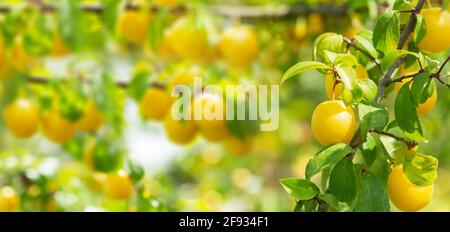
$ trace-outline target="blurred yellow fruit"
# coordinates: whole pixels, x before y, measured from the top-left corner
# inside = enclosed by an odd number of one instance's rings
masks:
[[[197,129],[194,124],[192,120],[175,120],[170,113],[165,118],[164,123],[166,134],[170,141],[171,141],[177,144],[187,144],[191,142],[195,137],[197,133]]]
[[[16,211],[19,209],[20,203],[20,199],[16,191],[12,187],[8,186],[4,186],[0,188],[0,212],[11,212]]]
[[[420,49],[430,53],[438,53],[447,50],[450,46],[450,33],[448,33],[450,30],[450,14],[445,10],[442,11],[441,8],[435,7],[434,8],[424,9],[421,10],[421,15],[423,15],[426,28],[426,33],[424,37],[418,45]]]
[[[237,155],[243,155],[248,153],[252,150],[253,146],[253,138],[247,138],[243,139],[237,138],[233,136],[230,136],[224,140],[224,147],[226,151],[232,154]]]
[[[17,36],[14,41],[11,50],[10,59],[12,59],[11,64],[14,69],[18,71],[22,71],[26,70],[29,66],[31,60],[29,55],[25,49],[22,36]]]
[[[317,13],[311,13],[308,17],[307,23],[308,33],[310,35],[317,35],[323,33],[325,30],[325,26],[321,15]]]
[[[56,110],[52,110],[44,113],[42,119],[42,127],[44,135],[50,140],[56,143],[62,144],[68,142],[74,135],[76,131],[76,125],[72,122],[65,118]]]
[[[60,33],[56,31],[53,34],[53,46],[51,52],[51,56],[58,57],[60,57],[66,55],[70,52],[70,50],[66,45],[61,37]]]
[[[34,103],[29,100],[25,98],[19,98],[4,108],[3,113],[3,117],[6,125],[16,137],[23,138],[28,138],[32,136],[36,131],[38,127],[39,116],[38,111],[38,107]]]
[[[93,140],[89,140],[91,141],[88,141],[84,149],[83,154],[83,160],[86,166],[91,169],[95,169],[94,165],[93,156],[95,151],[96,145],[95,141]]]
[[[208,42],[207,33],[205,29],[195,25],[195,24],[186,18],[183,18],[176,21],[168,30],[168,37],[171,46],[177,54],[181,57],[185,59],[202,59],[207,55],[208,51]]]
[[[104,187],[105,193],[108,197],[114,199],[119,200],[128,199],[132,193],[133,191],[133,185],[128,173],[123,170],[121,170],[116,173],[108,173],[106,179]]]
[[[229,136],[229,132],[226,123],[225,105],[223,101],[222,97],[216,95],[203,93],[201,96],[195,98],[191,107],[193,106],[193,109],[191,108],[192,119],[204,138],[210,141],[215,142],[223,139]],[[209,113],[214,115],[208,115]]]
[[[236,26],[226,29],[221,36],[220,41],[220,49],[221,53],[227,62],[231,64],[236,66],[245,67],[252,63],[258,54],[259,47],[258,43],[258,39],[256,34],[252,28],[249,26],[240,25],[242,26]]]
[[[180,85],[193,85],[194,83],[195,78],[193,73],[184,71],[177,74],[171,79],[169,85],[170,89],[173,89],[175,86]]]
[[[334,100],[330,101],[326,101],[319,104],[314,111],[312,117],[311,126],[312,132],[317,141],[321,144],[325,146],[338,143],[349,143],[354,135],[356,127],[356,117],[353,109],[349,106],[345,106],[344,102],[339,100]]]
[[[337,99],[342,93],[343,89],[343,83],[337,83],[335,87],[334,85],[335,79],[333,74],[332,72],[328,72],[325,77],[325,88],[328,99],[332,100],[333,99]],[[362,80],[367,79],[369,78],[368,74],[366,70],[361,64],[357,64],[355,67],[356,74],[357,80]],[[333,86],[334,88],[334,98],[333,97]]]
[[[295,39],[300,40],[302,40],[307,36],[308,32],[308,26],[306,20],[302,19],[298,20],[297,19],[296,23],[294,27],[294,35]]]
[[[433,110],[434,106],[436,105],[437,99],[437,91],[435,86],[432,96],[427,99],[424,103],[418,105],[420,106],[417,107],[417,111],[419,115],[424,115],[429,112]]]
[[[143,44],[147,38],[148,30],[150,19],[149,15],[147,15],[140,11],[134,10],[124,10],[121,14],[118,20],[118,28],[121,35],[126,41],[132,44],[139,45]]]
[[[154,87],[150,87],[145,93],[141,100],[140,99],[139,107],[142,114],[146,119],[162,120],[165,116],[170,110],[172,102],[172,97],[163,89]]]
[[[76,124],[77,128],[83,131],[90,132],[92,132],[96,130],[101,126],[103,122],[103,118],[102,114],[98,109],[94,102],[90,101],[84,114],[81,118]]]
[[[401,165],[400,165],[393,168],[393,169],[389,175],[388,180],[387,187],[390,199],[397,208],[403,211],[413,212],[419,210],[427,205],[432,199],[434,187],[434,183],[428,186],[418,186],[414,184],[409,181],[404,173]]]
[[[417,113],[420,115],[424,115],[429,112],[432,111],[437,102],[437,89],[435,85],[434,90],[432,96],[429,97],[424,103],[420,104],[419,105],[417,108]],[[395,89],[397,92],[401,89],[403,85],[411,80],[411,78],[405,78],[407,79],[403,79],[402,82],[400,82],[396,83],[395,88]],[[410,89],[411,87],[412,83],[411,85],[410,83]]]
[[[1,35],[0,37],[0,80],[7,79],[9,78],[9,73],[10,69],[7,63],[6,52],[6,48],[5,50],[3,39]]]

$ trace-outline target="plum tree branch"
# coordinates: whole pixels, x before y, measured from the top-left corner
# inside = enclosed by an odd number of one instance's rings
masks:
[[[391,133],[385,131],[375,130],[377,129],[372,129],[368,131],[370,132],[386,136],[393,138],[398,141],[405,143],[408,147],[410,149],[416,146],[417,146],[417,142],[408,140],[399,136],[397,136]]]
[[[426,0],[419,0],[412,13],[405,28],[402,32],[396,49],[402,49],[408,38],[414,29],[417,19],[417,15],[421,10]],[[391,77],[394,72],[404,60],[406,56],[402,56],[394,61],[393,63],[383,75],[380,79],[379,82],[377,94],[375,99],[379,104],[384,94],[385,88],[392,82],[390,81]]]
[[[366,51],[360,47],[355,44],[354,41],[354,40],[344,37],[344,41],[347,45],[352,47],[359,51],[366,56],[371,60],[380,68],[381,68],[380,61],[376,58],[374,57]]]
[[[45,77],[39,76],[28,76],[27,78],[27,82],[35,84],[48,84],[51,79]],[[127,81],[123,81],[119,80],[115,82],[116,86],[120,88],[124,88],[125,89],[129,87],[129,82]],[[155,82],[151,82],[149,86],[157,87],[158,88],[165,88],[166,86],[160,83]],[[80,78],[80,81],[84,82],[82,83],[93,84],[92,79],[86,78]],[[65,82],[68,80],[64,79],[60,79],[61,82]]]
[[[275,7],[271,6],[270,8],[262,6],[241,6],[219,5],[213,5],[209,8],[216,14],[229,17],[252,18],[258,18],[262,19],[269,18],[285,18],[312,13],[326,14],[335,16],[346,15],[348,11],[347,7],[343,5],[339,6],[327,4],[329,5],[310,6],[302,5],[289,6],[285,5]],[[104,10],[103,4],[84,4],[80,7],[85,11],[97,14],[101,14]],[[46,3],[41,3],[39,4],[33,4],[27,9],[37,8],[45,12],[54,12],[57,8],[55,5]],[[179,4],[169,8],[171,12],[176,14],[185,12],[187,10],[186,6]],[[14,7],[6,5],[0,5],[0,13],[7,13],[13,10]],[[139,9],[139,6],[131,4],[126,4],[126,8],[135,10]],[[160,10],[160,7],[156,5],[152,5],[148,9],[153,12]]]
[[[101,14],[104,10],[104,6],[100,4],[83,4],[82,6],[81,4],[81,9],[86,12],[88,12],[96,14]],[[36,8],[44,12],[53,12],[57,10],[57,6],[56,6],[52,4],[44,3],[41,3],[37,4],[32,4],[32,6],[29,6],[25,9],[36,9]],[[171,13],[181,13],[185,12],[186,9],[184,5],[176,5],[168,8]],[[14,8],[13,6],[5,5],[0,5],[0,13],[7,13],[13,10]],[[136,5],[131,4],[127,4],[125,5],[126,9],[135,10],[141,9]],[[153,5],[148,8],[152,12],[156,12],[160,10],[160,6]]]

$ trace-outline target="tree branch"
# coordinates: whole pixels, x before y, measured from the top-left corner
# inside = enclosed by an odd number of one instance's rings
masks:
[[[259,18],[263,19],[268,18],[286,18],[300,15],[304,15],[315,12],[316,13],[337,16],[346,15],[348,11],[346,6],[325,5],[315,6],[308,6],[302,5],[290,6],[284,5],[277,7],[268,8],[263,6],[240,6],[218,5],[214,5],[209,8],[215,13],[224,16],[246,18]],[[85,4],[80,7],[85,11],[97,14],[101,14],[104,10],[103,4]],[[50,4],[43,3],[41,4],[33,4],[33,6],[29,6],[28,9],[37,8],[45,12],[53,12],[57,10],[57,6]],[[176,14],[185,12],[187,8],[183,5],[178,5],[170,7],[170,11]],[[0,6],[0,13],[7,13],[13,10],[14,7],[6,5]],[[126,8],[132,10],[136,10],[140,9],[139,6],[127,3]],[[155,12],[159,11],[160,7],[156,5],[152,5],[149,9],[150,11]]]
[[[407,40],[407,39],[414,29],[417,19],[416,14],[420,13],[420,11],[422,8],[425,2],[425,0],[419,0],[413,12],[412,12],[406,27],[405,28],[401,34],[397,47],[397,49],[402,49]],[[389,85],[391,81],[390,82],[391,77],[394,72],[404,60],[406,56],[402,56],[395,61],[393,63],[383,75],[380,79],[379,81],[378,90],[376,97],[376,102],[380,102],[384,94],[385,88]]]
[[[344,42],[348,45],[354,48],[362,53],[366,56],[371,60],[381,69],[380,62],[379,60],[374,57],[366,51],[361,48],[354,43],[354,40],[344,37]]]
[[[99,4],[84,4],[80,6],[83,11],[84,11],[96,14],[102,14],[104,10],[104,9],[103,5]],[[50,4],[45,3],[41,3],[39,4],[33,4],[33,5],[26,8],[27,10],[36,9],[36,8],[44,12],[54,12],[57,10],[57,6]],[[184,5],[176,5],[169,8],[170,12],[175,14],[182,13],[186,11],[186,9]],[[5,5],[0,5],[0,13],[8,13],[14,9],[14,7],[13,6]],[[125,7],[130,10],[139,10],[140,8],[139,6],[132,4],[126,4]],[[157,12],[161,9],[158,5],[153,5],[149,7],[149,11],[153,12]]]
[[[402,82],[405,79],[411,78],[416,76],[424,72],[424,70],[419,70],[418,72],[409,74],[406,74],[394,79],[390,79],[388,82],[388,85],[392,83],[398,82]]]
[[[398,141],[405,143],[408,147],[410,149],[416,146],[417,146],[417,142],[408,140],[404,138],[400,137],[388,132],[376,130],[377,129],[372,129],[368,131],[370,132],[386,136],[393,138]]]
[[[245,18],[258,18],[262,19],[271,18],[286,18],[301,15],[305,15],[311,13],[315,13],[331,15],[338,16],[346,15],[348,11],[347,12],[347,7],[343,6],[326,5],[314,6],[307,6],[303,5],[289,6],[285,5],[277,7],[272,7],[268,8],[263,6],[236,6],[220,5],[216,5],[211,7],[212,11],[218,14],[223,16]]]
[[[439,70],[434,74],[436,75],[440,75],[440,74],[444,68],[447,63],[448,63],[450,59],[450,55],[449,55],[440,67]]]
[[[31,76],[27,77],[27,82],[35,84],[48,84],[51,79],[45,77],[35,76]],[[128,88],[129,84],[129,82],[127,81],[116,81],[116,86],[120,88],[124,88],[124,89]],[[150,86],[158,88],[166,88],[166,86],[160,83],[155,82],[151,82],[153,83],[150,83]],[[93,84],[92,79],[86,78],[80,78],[80,81],[87,84]],[[66,82],[68,80],[64,79],[59,80],[62,82]]]

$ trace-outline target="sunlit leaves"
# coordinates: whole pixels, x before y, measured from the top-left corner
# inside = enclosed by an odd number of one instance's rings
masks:
[[[412,140],[422,141],[424,140],[423,135],[422,127],[418,116],[413,97],[408,85],[403,85],[397,96],[395,103],[395,115],[397,123],[399,127],[403,132],[406,137]]]
[[[330,68],[326,65],[322,63],[314,61],[307,61],[303,62],[300,62],[288,69],[284,74],[282,78],[280,83],[283,84],[286,80],[290,78],[306,71],[317,69],[328,69]]]
[[[354,211],[359,212],[386,212],[390,210],[389,199],[385,188],[381,182],[380,182],[376,176],[369,172],[363,172],[361,175],[361,187],[358,192],[354,202],[354,208],[353,206]]]
[[[320,192],[319,188],[314,184],[307,180],[300,179],[286,178],[288,179],[284,179],[280,180],[281,185],[282,185],[286,192],[287,192],[293,197],[299,200],[309,200],[317,196]]]
[[[385,54],[389,52],[397,49],[397,45],[400,35],[400,25],[398,16],[396,11],[387,11],[386,13],[379,17],[377,21],[375,26],[372,40],[374,45],[376,49],[384,53]]]
[[[426,186],[432,184],[436,180],[437,176],[438,160],[434,157],[429,155],[425,155],[420,153],[413,153],[413,155],[406,156],[403,165],[403,169],[408,179],[413,183],[420,186]]]
[[[419,14],[415,16],[417,17],[416,25],[414,31],[414,42],[417,44],[419,44],[425,36],[426,32],[426,28],[425,23],[423,16],[424,15]]]
[[[313,159],[308,162],[306,169],[305,175],[307,179],[309,179],[316,174],[326,168],[331,167],[340,161],[343,157],[355,151],[348,145],[340,143],[333,145],[329,146],[323,149],[316,154]]]
[[[367,134],[370,129],[374,129],[381,130],[387,125],[389,118],[389,114],[388,110],[384,107],[376,103],[359,103],[358,106],[360,122],[361,133],[363,141],[364,141]]]
[[[333,33],[324,33],[317,38],[314,44],[313,52],[314,60],[322,62],[329,62],[326,57],[325,51],[328,51],[336,53],[342,53],[344,48],[343,36],[339,34]]]
[[[80,1],[74,0],[62,0],[58,2],[58,11],[57,11],[59,23],[58,24],[58,28],[64,41],[72,48],[79,49],[86,45],[88,37],[87,34],[87,22],[85,13],[82,10],[80,6]]]
[[[331,173],[329,183],[329,191],[340,201],[344,202],[348,202],[352,201],[356,194],[356,181],[354,172],[353,163],[350,159],[344,158],[336,164]]]

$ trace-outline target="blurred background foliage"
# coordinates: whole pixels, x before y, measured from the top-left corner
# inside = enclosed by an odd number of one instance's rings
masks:
[[[309,122],[312,111],[317,104],[326,99],[323,74],[316,72],[306,73],[316,77],[295,79],[281,88],[279,129],[272,132],[251,133],[253,142],[250,151],[238,156],[226,144],[210,142],[199,137],[185,146],[177,145],[167,138],[163,123],[156,120],[145,120],[139,109],[139,102],[150,83],[158,83],[168,86],[173,78],[181,73],[195,73],[202,76],[205,84],[249,83],[254,84],[278,84],[281,76],[286,69],[299,61],[312,59],[312,44],[316,36],[326,31],[342,33],[349,38],[364,28],[372,28],[376,17],[391,6],[393,1],[385,0],[288,0],[230,0],[195,0],[185,1],[169,0],[139,1],[89,0],[35,1],[1,0],[0,5],[1,50],[5,55],[0,61],[11,69],[0,84],[1,109],[18,96],[30,98],[43,109],[51,109],[56,104],[61,105],[60,112],[66,119],[78,120],[86,112],[88,103],[94,101],[104,116],[104,125],[92,132],[78,131],[61,145],[53,142],[40,132],[27,139],[19,139],[6,128],[4,121],[0,120],[0,185],[4,196],[0,203],[9,206],[1,210],[38,211],[291,211],[296,204],[279,185],[279,178],[290,177],[303,178],[306,163],[320,147],[311,136]],[[437,107],[422,120],[429,143],[420,146],[420,151],[438,156],[440,164],[434,200],[424,209],[431,211],[450,211],[450,148],[449,91],[439,87]],[[257,53],[246,62],[232,60],[242,55],[239,50],[228,56],[218,48],[221,35],[226,29],[237,25],[248,25],[256,35]],[[126,193],[127,184],[118,181],[117,186],[105,186],[111,179],[110,174],[124,169],[133,181],[132,189]],[[116,197],[108,191],[121,191],[126,197]],[[121,18],[129,10],[140,14]],[[392,110],[393,96],[387,100]],[[250,41],[242,52],[248,51]],[[313,181],[320,183],[320,176]],[[432,4],[448,4],[441,1]],[[101,13],[96,12],[101,5]]]

